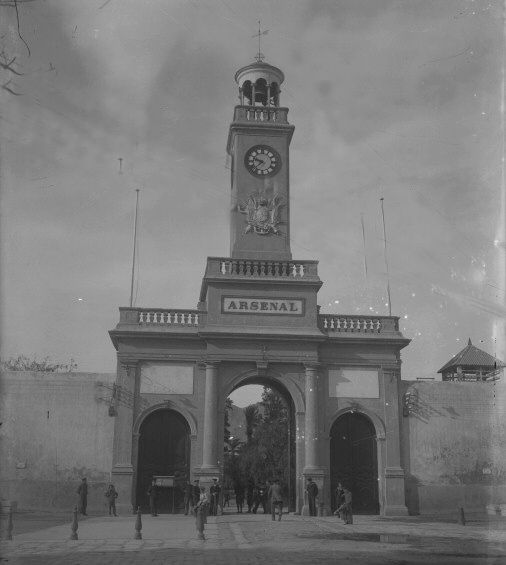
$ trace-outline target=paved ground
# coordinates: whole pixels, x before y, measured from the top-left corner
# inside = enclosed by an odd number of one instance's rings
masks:
[[[64,515],[28,515],[14,516],[14,540],[0,544],[0,563],[12,565],[98,565],[163,564],[255,565],[273,562],[282,565],[312,564],[409,565],[425,564],[462,565],[506,565],[506,521],[500,518],[492,522],[476,521],[463,526],[455,523],[416,518],[388,519],[375,516],[357,516],[353,525],[344,525],[335,517],[318,518],[284,515],[281,522],[272,522],[270,516],[246,514],[229,514],[208,520],[205,542],[197,540],[193,518],[180,515],[143,516],[142,540],[134,540],[135,516],[105,517],[90,517],[80,521],[77,541],[70,540],[70,519],[63,523]]]

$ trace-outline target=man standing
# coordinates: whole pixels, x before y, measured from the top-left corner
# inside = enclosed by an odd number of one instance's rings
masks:
[[[108,504],[109,516],[113,515],[117,517],[115,502],[118,495],[117,491],[112,483],[110,483],[105,493],[105,497],[107,498]]]
[[[211,501],[211,505],[210,514],[214,516],[218,515],[218,508],[220,499],[221,487],[218,482],[218,478],[212,478],[213,482],[210,488]]]
[[[79,497],[78,509],[81,515],[87,515],[86,511],[87,507],[87,502],[88,486],[86,477],[83,477],[81,483],[77,489],[77,493]]]
[[[312,477],[308,477],[307,480],[306,490],[308,499],[309,510],[310,516],[317,516],[316,507],[316,498],[318,494],[318,488],[316,484],[312,479]]]
[[[200,492],[199,479],[195,479],[193,482],[192,492],[193,502],[193,508],[195,509],[200,499]]]
[[[334,513],[334,515],[340,517],[340,513],[339,513],[338,509],[344,502],[344,492],[343,487],[341,482],[339,480],[335,493],[336,509]]]
[[[344,502],[337,510],[342,518],[345,524],[353,524],[352,505],[352,492],[345,487],[343,487]]]
[[[194,505],[193,502],[193,486],[188,479],[186,480],[184,490],[184,515],[188,515],[189,512],[192,513]]]
[[[152,516],[158,516],[157,511],[156,503],[158,491],[157,493],[157,487],[155,479],[153,479],[150,486],[148,488],[147,493],[149,498],[150,510]]]
[[[204,524],[207,523],[207,510],[209,503],[205,487],[201,487],[199,490],[199,499],[195,505],[194,509],[196,518],[196,527],[198,534],[198,539],[205,540],[204,531]]]
[[[273,483],[269,488],[268,494],[268,498],[270,502],[272,521],[275,521],[276,508],[279,508],[279,514],[278,521],[280,521],[282,517],[283,505],[281,489],[280,483],[278,479],[275,479]]]
[[[237,509],[238,514],[243,512],[244,496],[244,487],[240,481],[237,481],[235,485],[235,497]]]
[[[254,504],[253,499],[255,487],[255,482],[251,476],[248,480],[247,487],[247,492],[246,499],[248,508],[247,513],[251,513],[253,505]]]

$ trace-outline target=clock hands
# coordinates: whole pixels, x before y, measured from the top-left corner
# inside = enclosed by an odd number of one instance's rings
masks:
[[[264,155],[258,155],[254,158],[253,162],[254,166],[254,170],[258,168],[259,166],[264,165],[266,164],[269,159],[268,156]]]

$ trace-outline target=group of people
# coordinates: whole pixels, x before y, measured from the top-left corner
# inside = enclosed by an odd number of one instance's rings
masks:
[[[271,481],[268,480],[264,483],[258,483],[251,477],[247,481],[246,488],[242,482],[238,481],[234,484],[234,489],[236,505],[238,513],[243,513],[245,501],[247,506],[247,513],[251,513],[256,514],[261,505],[264,514],[271,514],[274,521],[276,509],[279,509],[279,520],[281,519],[283,504],[282,488],[279,479],[275,479]]]
[[[257,484],[254,479],[249,478],[246,488],[239,480],[234,484],[235,499],[238,513],[242,513],[246,497],[247,513],[256,513],[261,505],[264,514],[270,513],[273,521],[278,512],[278,520],[282,520],[283,500],[282,489],[279,479]],[[195,479],[193,483],[186,481],[184,489],[184,515],[194,514],[198,517],[199,511],[202,517],[197,519],[205,520],[208,515],[215,516],[220,512],[222,488],[217,477],[213,477],[208,494],[205,487],[200,485],[199,479]],[[352,492],[339,481],[335,493],[336,509],[333,514],[343,519],[344,524],[353,524],[352,503]],[[317,516],[316,504],[318,493],[318,487],[311,477],[307,477],[305,490],[310,516]],[[88,490],[87,478],[83,477],[77,490],[78,498],[78,510],[82,515],[86,515]],[[118,494],[113,483],[109,483],[108,487],[104,494],[107,501],[109,515],[117,516],[116,509],[116,501]],[[149,499],[151,516],[157,516],[157,482],[153,479],[147,491]]]
[[[82,515],[87,516],[87,510],[88,485],[86,477],[83,477],[77,490],[78,498],[78,512]],[[113,483],[109,483],[108,487],[104,494],[107,501],[109,515],[117,516],[116,509],[116,498],[118,497],[118,493],[115,488]]]

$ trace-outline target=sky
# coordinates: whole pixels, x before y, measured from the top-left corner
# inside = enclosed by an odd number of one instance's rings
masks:
[[[319,274],[324,283],[318,295],[322,313],[388,314],[381,198],[384,204],[392,314],[400,316],[402,332],[413,341],[402,352],[404,378],[435,376],[438,369],[467,344],[467,340],[500,358],[505,352],[503,334],[493,334],[494,321],[506,319],[502,198],[504,193],[503,4],[500,0],[149,0],[35,0],[19,4],[19,38],[14,8],[0,4],[0,46],[22,76],[2,71],[0,78],[14,93],[0,90],[1,318],[1,358],[22,354],[67,363],[72,357],[81,371],[114,372],[116,354],[107,333],[119,321],[118,307],[129,305],[135,189],[140,189],[135,306],[195,309],[207,256],[229,256],[230,177],[225,147],[237,95],[234,71],[252,62],[258,46],[255,34],[261,19],[264,59],[286,73],[280,100],[295,127],[290,156],[292,254],[295,259],[319,259]]]

